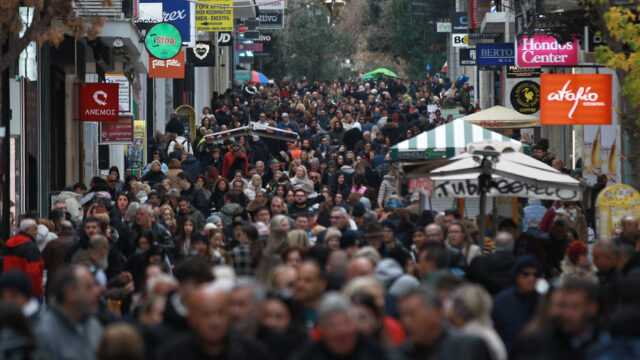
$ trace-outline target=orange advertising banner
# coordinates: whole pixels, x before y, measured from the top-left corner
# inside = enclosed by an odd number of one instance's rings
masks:
[[[182,49],[175,57],[168,59],[160,59],[149,56],[149,69],[148,78],[176,78],[181,79],[185,77],[185,53]]]
[[[612,123],[612,76],[608,74],[593,74],[583,75],[561,74],[542,74],[540,81],[540,123],[544,125],[607,125]]]

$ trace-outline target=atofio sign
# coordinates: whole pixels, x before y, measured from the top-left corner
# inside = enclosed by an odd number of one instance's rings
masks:
[[[113,122],[118,121],[119,113],[119,85],[115,83],[87,83],[81,87],[80,112],[80,121],[103,122]]]
[[[568,74],[541,74],[541,91],[540,120],[541,124],[552,125],[601,125],[612,124],[612,76],[607,74],[574,75]]]
[[[174,25],[167,23],[159,23],[150,29],[145,38],[145,45],[150,55],[158,59],[169,59],[175,57],[180,51],[182,44],[182,37],[180,32]]]
[[[532,37],[526,36],[516,41],[516,66],[521,67],[560,66],[573,66],[578,65],[578,42],[577,40],[563,44],[559,44],[553,36],[543,35],[536,35]]]

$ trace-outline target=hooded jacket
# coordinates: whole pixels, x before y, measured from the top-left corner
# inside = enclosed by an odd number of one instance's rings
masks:
[[[383,208],[390,199],[392,195],[397,194],[397,177],[390,175],[385,175],[379,189],[378,196],[378,205]]]
[[[376,267],[374,273],[376,278],[384,285],[387,290],[388,294],[397,297],[401,295],[410,289],[418,287],[420,283],[415,277],[405,274],[399,263],[395,260],[390,258],[385,258]]]
[[[239,212],[241,212],[243,208],[242,206],[236,203],[228,203],[223,206],[219,214],[223,224],[225,226],[231,225],[233,221],[233,216]]]
[[[3,272],[7,272],[13,270],[17,270],[26,273],[31,281],[34,296],[43,297],[43,281],[44,263],[37,245],[34,239],[27,234],[21,231],[6,242],[2,251],[3,257]]]

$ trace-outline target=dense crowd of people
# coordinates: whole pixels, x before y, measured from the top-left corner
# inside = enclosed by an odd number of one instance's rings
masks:
[[[60,193],[46,219],[33,210],[20,216],[17,234],[3,242],[0,284],[0,359],[508,359],[640,359],[640,334],[634,325],[640,310],[640,232],[637,218],[626,216],[610,239],[589,240],[589,226],[593,227],[593,200],[606,184],[606,176],[588,190],[582,202],[548,202],[523,199],[522,215],[519,219],[501,218],[485,235],[455,207],[442,212],[421,209],[416,194],[411,194],[388,159],[389,146],[452,120],[441,118],[440,107],[454,104],[463,113],[475,111],[465,79],[412,81],[398,79],[379,81],[291,82],[286,78],[278,85],[235,84],[223,95],[214,94],[212,106],[204,109],[194,138],[175,113],[170,115],[165,134],[159,133],[149,142],[149,163],[137,174],[122,174],[113,166],[106,178],[94,177],[89,187],[79,182]],[[268,125],[274,137],[248,136],[231,137],[224,132],[250,123]],[[567,172],[551,151],[547,140],[541,139],[533,148],[533,157]],[[299,134],[297,142],[278,139],[279,129]],[[580,170],[570,173],[580,179]]]

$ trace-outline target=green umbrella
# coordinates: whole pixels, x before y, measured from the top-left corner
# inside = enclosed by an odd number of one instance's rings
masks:
[[[367,79],[380,78],[385,76],[389,77],[398,78],[398,76],[393,72],[388,69],[384,68],[379,68],[372,71],[362,75],[360,78],[363,79]]]

